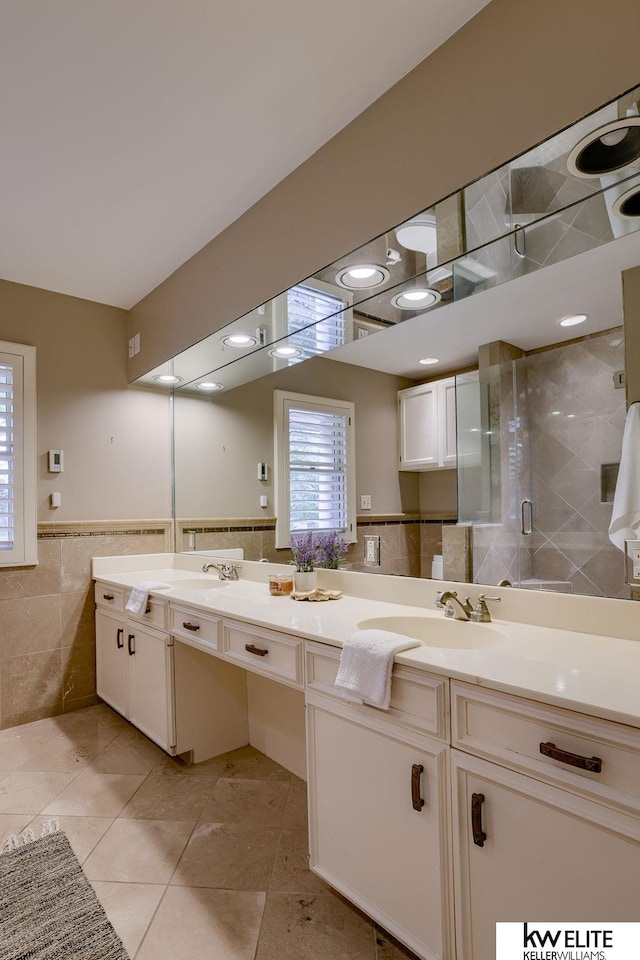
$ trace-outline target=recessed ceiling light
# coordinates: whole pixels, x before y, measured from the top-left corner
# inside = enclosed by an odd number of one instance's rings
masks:
[[[551,415],[555,416],[560,415],[561,411],[557,410],[555,410],[551,412]]]
[[[397,294],[391,298],[392,305],[401,309],[415,311],[427,308],[433,306],[441,300],[441,296],[438,291],[430,288],[413,288]]]
[[[196,385],[196,389],[200,390],[204,392],[212,392],[223,389],[223,385],[219,383],[215,382],[201,382]]]
[[[370,289],[381,285],[390,279],[390,272],[384,267],[374,264],[358,264],[342,268],[336,275],[336,282],[343,287],[356,290],[363,289]]]
[[[599,177],[604,174],[622,170],[637,162],[640,157],[640,116],[630,116],[611,121],[599,127],[580,140],[570,152],[567,159],[567,167],[573,175],[584,178]]]
[[[255,345],[257,341],[255,337],[244,334],[237,334],[235,335],[230,335],[223,338],[223,344],[229,346],[237,348],[242,348]]]
[[[568,327],[580,324],[586,321],[589,317],[585,314],[578,314],[566,316],[559,320],[559,325],[564,327]]]
[[[568,413],[567,418],[574,418],[577,416],[574,414],[569,414]]]
[[[419,360],[418,362],[423,365],[431,365],[439,363],[439,358],[427,357]]]
[[[283,359],[289,359],[301,356],[303,351],[294,347],[286,346],[281,346],[268,351],[270,355],[276,358]]]
[[[165,385],[172,385],[177,383],[182,382],[182,378],[174,375],[160,375],[153,378],[155,382],[161,383]]]

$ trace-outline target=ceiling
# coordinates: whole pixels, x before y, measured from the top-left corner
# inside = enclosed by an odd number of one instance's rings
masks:
[[[348,0],[323,0],[322,4],[299,0],[244,0],[232,3],[208,0],[108,0],[3,0],[0,12],[0,127],[2,135],[0,278],[127,308],[131,307],[475,15],[489,0]]]

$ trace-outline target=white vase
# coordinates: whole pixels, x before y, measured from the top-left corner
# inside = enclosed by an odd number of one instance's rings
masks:
[[[296,592],[306,592],[315,589],[317,585],[317,581],[316,570],[307,572],[294,571],[294,588]]]

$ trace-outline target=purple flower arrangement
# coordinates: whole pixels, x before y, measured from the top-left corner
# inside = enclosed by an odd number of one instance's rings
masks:
[[[292,535],[290,539],[290,544],[297,572],[309,572],[318,567],[337,569],[341,557],[348,551],[348,545],[344,538],[339,532],[335,531],[317,532],[309,531],[304,533]]]

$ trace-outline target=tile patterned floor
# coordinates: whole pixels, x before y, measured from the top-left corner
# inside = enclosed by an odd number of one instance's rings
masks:
[[[56,816],[132,960],[375,960],[410,960],[413,956],[307,870],[306,784],[250,746],[190,767],[173,760],[104,704],[68,714],[0,731],[0,838]]]

